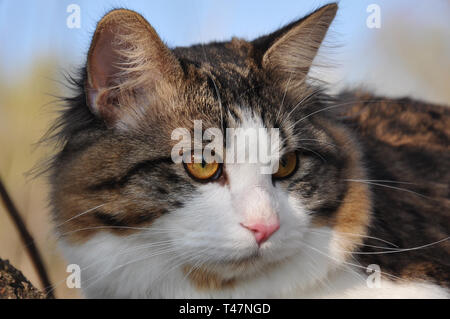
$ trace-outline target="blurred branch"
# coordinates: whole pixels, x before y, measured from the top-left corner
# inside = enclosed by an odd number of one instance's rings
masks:
[[[12,219],[20,234],[21,239],[25,246],[35,268],[39,276],[41,282],[44,288],[48,298],[54,298],[53,290],[47,273],[42,260],[41,256],[33,238],[26,227],[26,226],[17,209],[7,191],[0,176],[0,196],[7,211]]]

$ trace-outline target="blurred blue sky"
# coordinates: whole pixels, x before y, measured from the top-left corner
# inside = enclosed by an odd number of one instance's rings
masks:
[[[0,0],[0,72],[9,77],[25,73],[36,58],[44,56],[52,57],[62,68],[68,70],[83,63],[96,22],[110,9],[120,7],[132,9],[142,13],[155,28],[163,40],[170,46],[183,46],[198,42],[227,39],[234,35],[250,39],[271,31],[331,1],[321,0],[285,0],[281,1],[255,0],[218,0],[214,1],[202,0],[173,0],[169,1],[155,0],[150,1],[138,0],[105,0],[101,1],[83,0]],[[354,58],[359,46],[366,46],[380,29],[370,29],[366,27],[367,5],[374,3],[380,5],[382,16],[382,26],[386,19],[400,15],[411,20],[412,32],[424,25],[438,24],[440,28],[450,28],[450,1],[443,0],[341,0],[339,13],[332,27],[331,39],[327,42],[340,45],[333,60],[344,63],[341,58]],[[78,4],[81,9],[81,29],[69,29],[66,25],[66,20],[69,14],[65,11],[70,4]]]

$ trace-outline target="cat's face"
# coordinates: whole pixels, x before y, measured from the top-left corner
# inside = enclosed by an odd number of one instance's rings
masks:
[[[302,249],[302,238],[316,218],[325,217],[332,219],[331,213],[338,207],[346,186],[342,180],[345,158],[335,145],[339,143],[317,123],[305,118],[312,110],[287,111],[292,109],[291,105],[277,115],[283,100],[284,92],[262,81],[258,96],[236,87],[236,92],[218,86],[218,91],[229,96],[240,96],[235,99],[221,97],[221,102],[228,106],[221,117],[219,99],[212,99],[210,103],[202,105],[202,101],[194,99],[188,102],[191,109],[198,109],[187,114],[180,114],[189,130],[193,128],[194,119],[210,124],[204,128],[222,128],[222,120],[227,128],[264,129],[259,137],[264,143],[271,140],[269,129],[278,128],[283,140],[278,150],[288,169],[280,179],[276,174],[262,174],[262,163],[230,163],[227,158],[209,173],[213,177],[204,181],[195,177],[185,165],[167,161],[153,165],[133,177],[124,189],[126,194],[141,194],[135,200],[158,205],[159,209],[164,208],[164,213],[153,222],[151,227],[158,231],[157,239],[172,241],[174,253],[188,269],[195,267],[216,271],[231,277],[244,274],[250,274],[293,256]],[[163,157],[169,158],[174,142],[169,139],[174,126],[170,126],[158,139],[143,138],[143,144],[152,139],[158,145],[167,145]],[[240,145],[236,141],[225,144],[225,152],[231,148],[250,150],[248,145]],[[147,136],[162,134],[161,127],[156,125],[148,129],[154,131]],[[235,80],[242,84],[249,80],[234,73]],[[216,81],[223,84],[221,76],[217,74]],[[192,87],[193,91],[202,91],[203,87]],[[217,69],[218,74],[232,70]],[[214,88],[210,88],[209,95],[214,96]],[[136,145],[137,149],[143,149],[144,145]],[[224,137],[227,130],[222,130]]]
[[[339,212],[351,190],[345,180],[358,175],[356,150],[345,130],[324,113],[328,106],[322,95],[304,80],[318,45],[314,42],[322,39],[337,8],[330,7],[318,11],[309,19],[252,42],[237,40],[169,51],[156,36],[153,29],[134,13],[123,11],[111,13],[101,21],[90,51],[84,92],[72,109],[85,124],[67,124],[66,132],[70,132],[65,149],[58,157],[53,180],[53,200],[59,232],[75,243],[84,243],[100,233],[107,232],[119,237],[133,238],[133,245],[148,244],[148,251],[159,252],[199,285],[207,278],[218,277],[224,282],[255,275],[290,260],[304,250],[305,236],[319,227],[334,228],[342,216]],[[232,149],[251,152],[252,146],[232,139],[223,141],[223,163],[174,163],[171,154],[178,141],[172,133],[179,128],[194,133],[194,121],[201,121],[203,133],[210,128],[218,129],[226,138],[227,128],[256,130],[259,142],[268,146],[270,156],[275,159],[273,174],[262,173],[263,163],[236,162],[227,159],[227,150]],[[310,23],[321,26],[313,37],[302,44],[301,53],[313,55],[292,57],[291,37],[303,37],[310,33]],[[280,143],[276,147],[272,144],[275,132],[279,133]],[[366,218],[354,220],[356,227],[364,227]],[[121,31],[125,34],[116,42],[110,40]],[[292,71],[284,75],[284,67]],[[115,61],[121,67],[112,67]]]

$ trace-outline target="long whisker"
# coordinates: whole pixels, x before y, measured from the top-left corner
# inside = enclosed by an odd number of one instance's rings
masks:
[[[351,243],[356,245],[359,246],[369,247],[379,249],[394,250],[398,250],[401,248],[395,248],[391,247],[381,246],[366,244],[359,242],[358,242],[354,241],[356,242],[351,242]],[[326,235],[328,234],[317,232],[315,232],[311,230],[309,232],[319,235],[327,236]]]
[[[287,129],[289,129],[295,126],[302,121],[318,113],[344,106],[349,105],[351,105],[355,103],[376,103],[381,101],[379,100],[372,99],[368,99],[366,100],[362,99],[360,100],[356,99],[351,101],[347,101],[343,103],[334,104],[313,112],[298,120]],[[387,99],[382,101],[384,102],[382,103],[396,103],[398,102],[392,100]]]
[[[314,247],[304,242],[301,243],[304,245],[305,245],[305,247],[309,248],[330,259],[336,262],[337,265],[344,264],[345,264],[356,267],[362,269],[367,270],[367,267],[344,261],[340,261],[337,259]],[[382,274],[386,276],[394,278],[398,280],[405,281],[406,283],[406,280],[404,279],[388,273],[380,271],[380,274]]]
[[[313,112],[305,116],[298,120],[288,127],[288,130],[291,129],[297,125],[297,124],[310,117],[321,112],[322,112],[335,108],[342,106],[340,105],[332,105]]]
[[[82,228],[66,232],[63,233],[58,236],[58,239],[61,238],[66,235],[75,233],[83,231],[95,230],[102,229],[115,229],[136,230],[144,230],[154,232],[160,232],[169,231],[172,229],[154,229],[150,227],[142,227],[122,226],[116,226],[110,225],[112,226],[97,226]]]
[[[308,102],[311,98],[320,93],[324,91],[324,89],[322,88],[320,88],[313,91],[309,94],[304,97],[301,101],[296,104],[290,112],[286,115],[285,119],[289,118],[290,115],[301,105],[303,105],[303,103]]]
[[[145,249],[153,248],[158,247],[156,248],[169,246],[177,243],[181,241],[179,240],[167,240],[163,241],[157,242],[137,246],[130,249],[129,248],[123,249],[116,253],[112,255],[108,255],[96,260],[96,261],[82,268],[82,270],[84,270],[88,269],[104,260],[109,258],[116,257],[132,252],[134,252]]]
[[[221,122],[221,126],[223,129],[223,109],[222,102],[219,90],[217,85],[215,81],[212,76],[209,76],[214,86],[219,103],[220,112]]]
[[[212,82],[218,99],[220,111],[221,122],[221,126],[223,129],[223,107],[220,93],[217,85],[212,75],[208,72],[206,72],[208,77],[211,81]],[[202,43],[201,45],[203,52],[205,60],[207,61],[209,60],[207,56],[204,44]]]
[[[434,199],[424,195],[411,190],[394,186],[381,184],[379,183],[369,182],[361,180],[347,179],[346,180],[346,181],[364,183],[370,185],[388,188],[401,191],[407,192],[421,197],[426,199],[433,200],[435,200]]]
[[[288,89],[289,86],[292,78],[292,74],[291,72],[287,83],[285,88],[282,100],[281,105],[277,113],[276,119],[276,123],[278,121],[281,111],[283,107],[286,96]]]
[[[182,281],[184,282],[194,270],[198,269],[206,263],[200,259],[199,259],[183,277]],[[209,246],[198,253],[198,255],[200,255],[210,250]],[[196,256],[195,256],[193,257],[198,257]]]
[[[317,152],[303,146],[298,147],[301,149],[303,149],[307,151],[312,153],[321,158],[321,160],[325,163],[327,163],[327,161],[322,155]]]
[[[202,250],[195,255],[194,255],[189,251],[184,252],[180,254],[179,254],[170,260],[171,263],[180,260],[173,265],[168,270],[161,274],[152,281],[151,285],[155,282],[167,276],[170,272],[184,264],[188,263],[192,260],[194,260],[209,249],[210,248],[207,248]]]
[[[57,228],[58,228],[63,225],[79,217],[94,211],[101,207],[102,207],[107,204],[106,203],[99,205],[89,209],[68,219],[65,221],[55,226]]]
[[[419,246],[408,248],[391,250],[378,252],[353,252],[342,250],[340,251],[360,255],[370,255],[385,254],[398,253],[412,251],[426,248],[446,241],[450,239],[450,237],[447,237],[440,240],[427,244]]]
[[[419,185],[416,183],[406,182],[390,180],[362,180],[355,179],[351,180],[347,180],[347,181],[364,182],[368,182],[385,183],[389,183],[404,184],[415,185]]]
[[[371,236],[361,234],[357,234],[348,232],[344,232],[333,230],[334,233],[340,234],[352,236],[365,238],[377,240],[398,248],[400,248],[395,244],[393,243],[383,239]],[[315,229],[316,230],[309,230],[317,233],[321,232],[324,234],[329,234],[329,232],[328,231]]]
[[[131,249],[123,249],[118,252],[117,253],[112,255],[108,255],[96,260],[96,261],[80,269],[81,273],[82,272],[88,269],[104,260],[108,259],[112,257],[116,257],[127,253],[144,249],[152,248],[154,247],[163,248],[172,244],[178,242],[178,240],[168,240],[166,241],[156,242],[148,244],[141,245],[134,247]],[[55,284],[51,289],[51,290],[55,290],[59,285],[67,281],[64,279]]]
[[[324,144],[332,146],[337,147],[337,145],[332,143],[326,142],[316,139],[298,139],[299,142],[306,141],[311,141],[320,142],[317,144]]]
[[[163,249],[161,250],[137,259],[134,259],[130,261],[115,267],[113,269],[92,277],[87,280],[92,282],[83,289],[86,289],[103,278],[115,271],[120,269],[128,265],[151,258],[157,256],[172,252],[174,252],[173,246],[169,248]],[[94,279],[96,280],[92,281],[90,281]]]

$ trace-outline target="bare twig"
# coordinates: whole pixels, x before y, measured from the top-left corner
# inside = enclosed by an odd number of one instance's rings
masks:
[[[38,249],[33,238],[27,229],[25,224],[12,200],[7,191],[0,176],[0,196],[7,211],[12,219],[20,234],[21,239],[25,246],[35,268],[39,276],[41,282],[44,288],[48,298],[54,298],[52,287],[47,273],[40,254]]]

